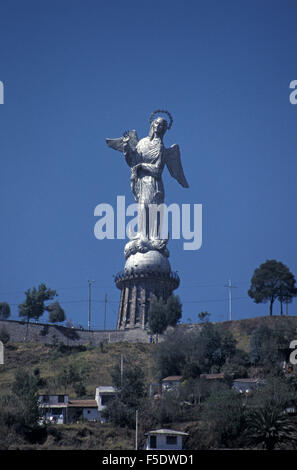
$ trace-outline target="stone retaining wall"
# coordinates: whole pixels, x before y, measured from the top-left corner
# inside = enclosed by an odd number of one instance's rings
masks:
[[[125,331],[109,330],[105,331],[101,330],[96,330],[92,331],[69,328],[57,325],[37,323],[31,323],[27,324],[26,322],[11,320],[0,320],[0,333],[3,327],[9,333],[11,342],[21,342],[25,341],[32,342],[37,342],[49,344],[53,344],[54,342],[63,343],[70,346],[90,343],[94,345],[98,345],[103,342],[129,342],[133,343],[137,342],[146,343],[150,343],[150,337],[147,332],[141,329],[123,330]]]

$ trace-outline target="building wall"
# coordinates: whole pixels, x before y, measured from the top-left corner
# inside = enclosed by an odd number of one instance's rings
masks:
[[[42,415],[44,416],[46,420],[49,420],[54,416],[56,420],[56,424],[65,424],[65,410],[61,410],[53,412],[49,410]]]
[[[179,385],[180,385],[180,381],[163,381],[162,384],[162,390],[164,391],[169,390],[178,389]]]
[[[110,400],[114,399],[116,394],[108,393],[97,393],[97,390],[96,392],[96,396],[95,398],[98,404],[98,410],[101,411],[106,407],[106,404],[102,403],[104,400],[104,398],[108,397],[109,401]]]
[[[49,398],[48,401],[45,401],[43,397],[44,397],[44,395],[40,395],[40,402],[42,403],[46,403],[52,405],[64,403],[68,403],[69,401],[69,399],[68,395],[63,395],[64,399],[63,398],[63,402],[59,401],[59,395],[48,395]],[[42,396],[42,400],[41,398]]]
[[[83,417],[85,420],[92,421],[96,421],[100,418],[99,417],[98,409],[94,408],[84,408],[83,411]]]
[[[168,445],[166,442],[166,437],[168,436],[161,434],[163,435],[156,435],[157,439],[157,449],[155,450],[181,450],[182,448],[182,436],[178,435],[176,436],[177,438],[177,444],[175,445]],[[148,435],[147,444],[147,450],[151,448],[149,446],[150,442],[150,438]]]
[[[11,342],[36,342],[48,344],[52,344],[56,341],[71,346],[83,344],[92,344],[96,346],[103,342],[110,342],[151,343],[151,337],[146,331],[141,328],[137,328],[124,330],[106,330],[108,331],[98,330],[91,331],[68,328],[61,326],[42,323],[27,323],[23,321],[5,320],[0,320],[0,332],[3,327],[9,332]],[[186,328],[188,332],[194,329],[200,329],[201,324],[195,325],[180,325],[176,328]],[[162,341],[162,335],[159,335],[158,342]]]
[[[246,392],[246,391],[250,392],[259,388],[259,387],[258,383],[254,382],[255,383],[241,381],[243,382],[233,382],[233,384],[232,388],[240,392]]]

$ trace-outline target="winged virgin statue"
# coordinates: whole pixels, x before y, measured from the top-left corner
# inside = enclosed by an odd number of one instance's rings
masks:
[[[142,243],[143,249],[159,249],[166,244],[167,240],[160,240],[160,221],[155,220],[147,229],[148,213],[150,205],[163,205],[165,196],[162,175],[163,170],[166,165],[172,177],[176,179],[183,187],[189,188],[182,166],[179,146],[175,144],[168,148],[163,145],[163,138],[167,130],[171,128],[173,121],[171,115],[167,111],[161,110],[157,110],[152,113],[149,120],[150,124],[149,135],[139,140],[135,130],[125,131],[122,137],[114,139],[106,139],[107,145],[113,149],[122,152],[128,165],[131,169],[130,185],[136,202],[140,205],[140,219],[142,214],[145,218],[145,222],[139,224],[142,228],[131,245],[139,251],[139,239],[142,238]],[[155,118],[156,114],[165,113],[169,118],[169,124],[165,118],[159,116]],[[126,251],[130,254],[129,247],[126,247]]]

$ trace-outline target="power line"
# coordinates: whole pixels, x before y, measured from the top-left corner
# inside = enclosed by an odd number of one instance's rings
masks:
[[[184,281],[185,285],[182,287],[183,289],[187,288],[196,287],[222,287],[222,282],[213,282],[205,284],[187,282],[185,278]],[[85,289],[85,285],[80,284],[78,285],[69,286],[65,287],[61,286],[55,287],[55,290],[64,290],[81,289]],[[0,295],[8,295],[21,294],[25,294],[25,291],[28,290],[27,288],[23,290],[11,291],[2,291],[1,290]],[[95,280],[91,282],[94,282],[100,284],[96,286],[93,287],[96,289],[100,289],[102,285],[102,287],[110,286],[110,284],[102,284],[102,280]],[[236,282],[237,285],[248,285],[251,283],[244,281],[246,282]]]
[[[227,298],[223,298],[219,299],[215,299],[195,300],[185,300],[181,303],[194,303],[215,302],[224,302],[229,299]],[[73,303],[88,303],[89,301],[88,299],[72,300],[63,300],[59,299],[62,304]],[[106,300],[105,299],[101,300],[92,299],[92,303],[100,303],[105,304]],[[241,297],[233,297],[233,300],[249,299],[249,297],[248,296],[245,296]],[[120,300],[108,300],[108,303],[118,304]],[[11,303],[9,305],[13,306],[17,306],[20,304],[16,303]]]

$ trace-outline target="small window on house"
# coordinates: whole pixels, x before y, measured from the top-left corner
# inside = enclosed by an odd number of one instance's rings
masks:
[[[64,403],[64,395],[58,395],[58,403]]]
[[[44,403],[48,403],[49,401],[49,395],[43,395],[43,401]]]
[[[166,436],[166,444],[169,445],[176,445],[177,443],[177,436]]]
[[[90,410],[87,410],[87,413],[90,414]]]
[[[109,402],[115,398],[115,396],[110,394],[111,395],[102,395],[101,400],[101,404],[102,406],[106,406]]]
[[[152,449],[156,449],[157,447],[157,441],[156,436],[150,436],[150,448]]]

